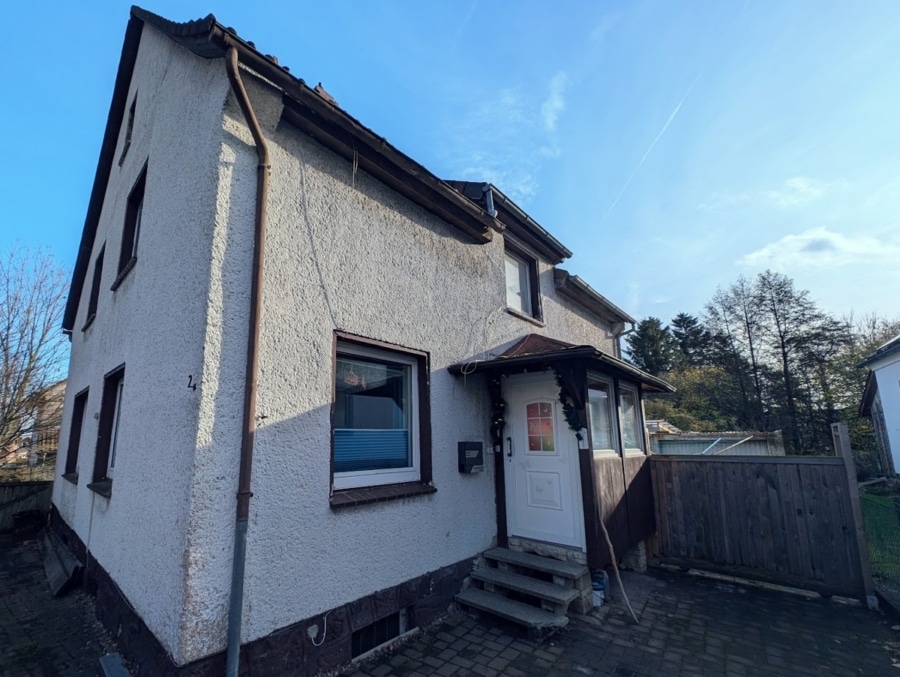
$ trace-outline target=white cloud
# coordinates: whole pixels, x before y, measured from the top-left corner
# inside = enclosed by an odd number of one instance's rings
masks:
[[[541,116],[545,129],[549,132],[555,131],[557,122],[560,115],[565,110],[565,104],[564,93],[569,83],[567,75],[563,72],[559,72],[552,79],[549,86],[549,92],[548,96],[541,106]]]
[[[781,187],[775,190],[765,191],[765,196],[776,206],[780,208],[790,208],[799,206],[816,200],[823,196],[829,184],[806,177],[798,176],[786,180]]]
[[[796,176],[785,180],[778,188],[757,192],[737,191],[714,192],[696,207],[699,211],[710,212],[721,212],[740,205],[750,206],[747,204],[775,206],[780,209],[790,209],[811,203],[824,197],[833,189],[846,187],[846,181],[840,180],[826,182],[803,176]]]
[[[824,227],[818,227],[796,234],[788,235],[744,256],[738,263],[754,269],[771,268],[777,270],[836,268],[859,263],[871,264],[892,263],[900,257],[900,236],[854,235],[850,236],[831,231]]]
[[[706,200],[697,206],[698,211],[711,212],[716,212],[725,210],[729,208],[749,201],[751,198],[750,194],[746,192],[724,192],[726,193],[713,192]]]
[[[450,123],[445,138],[454,140],[454,145],[444,150],[449,178],[491,182],[516,201],[524,206],[538,191],[537,176],[543,163],[560,157],[562,152],[554,136],[566,106],[565,92],[570,82],[565,72],[558,72],[548,83],[546,97],[542,100],[527,94],[523,88],[509,88],[498,90],[495,94],[469,109],[462,117]]]

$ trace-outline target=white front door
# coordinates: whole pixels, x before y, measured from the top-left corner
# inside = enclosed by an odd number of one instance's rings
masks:
[[[559,387],[551,371],[540,374],[525,374],[506,377],[503,383],[503,398],[507,402],[504,454],[508,531],[509,535],[577,547],[583,550],[585,542],[577,438],[566,422],[558,397]]]

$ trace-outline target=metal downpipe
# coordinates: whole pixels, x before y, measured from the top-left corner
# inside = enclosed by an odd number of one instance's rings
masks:
[[[254,440],[259,356],[260,316],[263,287],[264,247],[266,226],[268,178],[271,167],[268,150],[259,124],[240,76],[237,49],[229,45],[226,56],[226,69],[231,86],[253,137],[258,156],[254,240],[244,399],[243,421],[234,541],[234,549],[227,635],[226,676],[238,677],[243,601],[243,594],[249,512],[252,461]]]

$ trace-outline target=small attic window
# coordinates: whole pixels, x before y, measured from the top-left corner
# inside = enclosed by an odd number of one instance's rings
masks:
[[[504,261],[507,310],[520,317],[541,322],[542,318],[539,279],[536,260],[524,251],[513,247],[507,241]]]
[[[137,95],[136,93],[129,110],[124,142],[122,152],[117,165],[121,167],[123,163],[131,144],[136,108],[136,101]]]

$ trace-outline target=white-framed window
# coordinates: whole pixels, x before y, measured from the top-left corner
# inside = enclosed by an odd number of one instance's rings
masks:
[[[588,409],[592,448],[594,454],[618,455],[619,451],[616,430],[616,420],[613,394],[614,390],[612,381],[604,379],[592,379],[589,384],[589,390]]]
[[[505,257],[506,299],[507,307],[517,312],[533,317],[535,316],[532,289],[532,264],[521,257],[506,250]]]
[[[332,458],[333,488],[337,490],[416,481],[421,480],[420,393],[420,370],[425,369],[420,356],[339,339],[336,346],[334,392]]]
[[[632,386],[620,384],[619,391],[619,408],[621,420],[623,439],[623,449],[626,454],[635,455],[644,453],[644,441],[642,430],[640,408],[640,401],[637,390]]]

